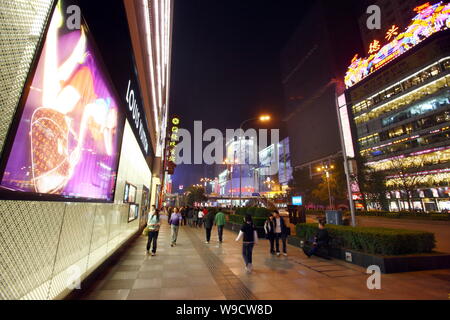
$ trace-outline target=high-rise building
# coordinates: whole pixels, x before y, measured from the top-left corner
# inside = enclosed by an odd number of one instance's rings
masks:
[[[282,80],[285,96],[286,115],[285,119],[289,138],[292,167],[297,169],[307,167],[313,175],[315,165],[336,157],[341,154],[341,149],[335,102],[337,94],[344,91],[344,85],[342,79],[346,71],[345,67],[355,54],[351,47],[361,47],[357,18],[361,12],[360,7],[360,1],[324,1],[320,0],[314,2],[313,7],[304,15],[298,28],[283,50],[281,56]]]
[[[390,210],[399,210],[412,209],[427,211],[450,210],[450,29],[450,4],[441,2],[433,5],[428,4],[418,9],[408,26],[389,41],[384,42],[377,51],[364,58],[355,57],[348,70],[345,80],[347,88],[345,95],[339,98],[339,106],[343,119],[344,137],[347,151],[352,150],[352,139],[357,153],[364,158],[367,166],[386,175],[386,185],[390,191],[388,195]],[[349,123],[347,123],[345,114],[349,114]]]

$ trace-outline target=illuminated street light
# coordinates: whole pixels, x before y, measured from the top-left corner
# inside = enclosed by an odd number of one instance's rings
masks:
[[[330,177],[330,170],[334,169],[334,165],[330,165],[326,164],[321,167],[319,167],[318,166],[317,171],[322,172],[322,171],[325,172],[326,177],[327,181],[328,193],[329,197],[329,201],[330,209],[333,208],[331,194],[329,179]]]

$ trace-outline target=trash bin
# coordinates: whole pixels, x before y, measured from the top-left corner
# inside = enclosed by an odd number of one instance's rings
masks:
[[[327,224],[342,225],[343,225],[342,216],[342,211],[338,210],[327,210],[326,213],[326,220]]]

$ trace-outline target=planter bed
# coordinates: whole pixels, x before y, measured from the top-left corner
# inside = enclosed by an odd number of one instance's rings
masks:
[[[450,268],[450,254],[439,253],[435,252],[430,253],[412,254],[393,256],[387,256],[364,253],[353,250],[341,248],[331,248],[329,251],[329,256],[338,259],[366,268],[372,265],[376,265],[380,267],[381,272],[386,274],[391,273],[395,273],[416,271],[440,269]],[[301,239],[295,236],[288,236],[288,244],[301,248]]]

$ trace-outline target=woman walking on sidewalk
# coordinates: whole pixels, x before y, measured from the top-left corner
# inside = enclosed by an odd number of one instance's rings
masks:
[[[274,219],[272,215],[270,216],[269,216],[265,222],[264,227],[265,232],[266,236],[270,243],[270,252],[271,254],[275,254],[274,242],[275,238],[275,228]]]
[[[175,208],[170,218],[169,223],[171,226],[171,247],[176,246],[176,244],[179,228],[182,218],[178,208]]]
[[[155,205],[154,204],[148,218],[147,225],[148,230],[149,230],[148,234],[147,251],[147,255],[149,252],[151,247],[152,247],[152,251],[151,256],[155,256],[157,248],[157,242],[160,226],[160,215],[159,210],[157,210]]]
[[[245,269],[247,273],[251,273],[253,268],[252,263],[252,254],[254,246],[258,242],[258,238],[256,229],[253,223],[251,215],[246,215],[243,226],[242,226],[238,236],[235,241],[239,241],[243,236],[243,241],[242,252],[244,260],[246,266]]]

